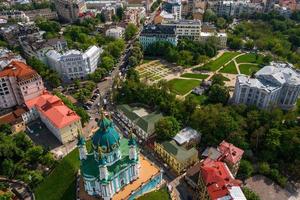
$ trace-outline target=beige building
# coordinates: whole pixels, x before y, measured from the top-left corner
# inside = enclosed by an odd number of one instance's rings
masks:
[[[79,15],[80,13],[84,13],[87,10],[85,1],[83,0],[54,0],[55,7],[57,11],[58,15],[59,18],[67,22],[71,22],[71,23],[75,22],[79,19]]]
[[[8,124],[12,127],[11,128],[12,133],[16,133],[27,130],[26,129],[26,125],[25,127],[26,122],[24,120],[24,116],[26,112],[27,111],[23,108],[17,108],[17,109],[11,112],[5,114],[1,116],[0,117],[0,125],[4,124]]]
[[[57,13],[48,8],[44,8],[46,9],[38,9],[34,10],[24,11],[26,15],[29,19],[30,21],[34,21],[39,18],[44,18],[50,20],[56,20],[58,17]]]
[[[82,132],[82,128],[80,118],[77,114],[65,105],[60,98],[47,92],[44,93],[44,94],[28,101],[26,101],[26,105],[30,111],[34,116],[39,116],[41,120],[60,142],[64,144],[73,140],[76,139],[78,132]]]
[[[31,68],[31,67],[20,61],[13,61],[0,72],[0,108],[9,108],[14,106],[23,104],[24,102],[36,97],[43,93],[44,89],[44,85],[42,79],[38,73]]]

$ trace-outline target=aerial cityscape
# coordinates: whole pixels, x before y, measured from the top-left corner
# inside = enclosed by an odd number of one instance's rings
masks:
[[[0,200],[300,200],[300,0],[0,0]]]

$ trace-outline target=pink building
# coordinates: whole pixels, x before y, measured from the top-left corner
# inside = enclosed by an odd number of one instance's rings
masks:
[[[42,94],[44,90],[44,85],[42,79],[38,73],[29,66],[24,63],[20,61],[13,61],[3,69],[0,73],[0,108],[9,108],[14,106],[23,104],[24,102],[36,97]]]
[[[279,0],[279,4],[281,7],[285,7],[290,9],[291,11],[295,11],[297,7],[297,4],[296,0]]]
[[[56,137],[63,144],[74,140],[77,136],[78,132],[82,132],[82,128],[80,118],[77,114],[65,105],[60,98],[45,91],[44,94],[30,100],[26,101],[26,105],[29,109],[29,113],[35,118],[40,117],[41,120],[47,127]]]

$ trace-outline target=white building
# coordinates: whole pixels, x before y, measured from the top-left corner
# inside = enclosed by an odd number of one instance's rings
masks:
[[[227,39],[227,35],[226,33],[222,33],[208,32],[202,32],[200,33],[200,37],[199,41],[205,42],[206,41],[210,38],[215,38],[217,43],[220,49],[221,48],[226,48]]]
[[[122,27],[120,27],[116,26],[118,27],[108,29],[106,32],[106,36],[115,38],[116,39],[122,38],[124,35],[125,29]]]
[[[181,20],[182,18],[182,7],[181,0],[170,0],[168,1],[163,3],[162,8],[165,11],[172,14],[173,15],[175,20]]]
[[[63,80],[68,80],[81,79],[85,78],[88,74],[92,73],[96,70],[100,56],[100,54],[104,51],[100,48],[96,46],[91,46],[84,52],[83,52],[76,50],[70,50],[62,54],[54,50],[51,50],[46,53],[48,64],[51,68],[55,70],[59,73]]]
[[[9,50],[5,48],[0,48],[0,70],[1,70],[5,67],[10,63],[13,61],[21,61],[25,63],[26,63],[25,59],[23,59],[20,55],[16,54],[10,50]]]
[[[1,109],[5,108],[9,108],[18,105],[22,105],[26,101],[36,97],[43,93],[44,89],[43,81],[39,74],[30,67],[24,63],[19,61],[13,61],[0,72],[0,107]]]
[[[297,101],[300,91],[300,76],[297,72],[292,69],[291,65],[284,63],[271,63],[271,66],[266,66],[260,70],[255,74],[255,78],[251,78],[248,76],[242,75],[238,75],[236,81],[235,89],[234,93],[233,98],[234,103],[240,104],[241,103],[249,105],[255,105],[259,108],[268,108],[271,106],[278,106],[283,109],[286,110],[292,109],[295,105]]]
[[[176,28],[176,34],[178,37],[178,39],[187,38],[193,40],[200,40],[201,29],[201,25],[202,25],[200,20],[179,20],[175,21],[171,21],[166,23],[164,23],[164,25],[168,25],[175,26]]]

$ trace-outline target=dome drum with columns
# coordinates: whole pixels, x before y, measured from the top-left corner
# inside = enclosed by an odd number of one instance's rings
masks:
[[[106,200],[111,199],[115,193],[128,184],[135,180],[139,177],[139,160],[138,151],[135,139],[131,136],[128,140],[120,135],[116,130],[112,121],[102,114],[101,118],[98,122],[99,129],[95,133],[92,138],[92,152],[87,153],[85,142],[82,136],[79,136],[78,141],[79,154],[81,163],[81,174],[83,178],[85,190],[88,194],[101,197]]]

